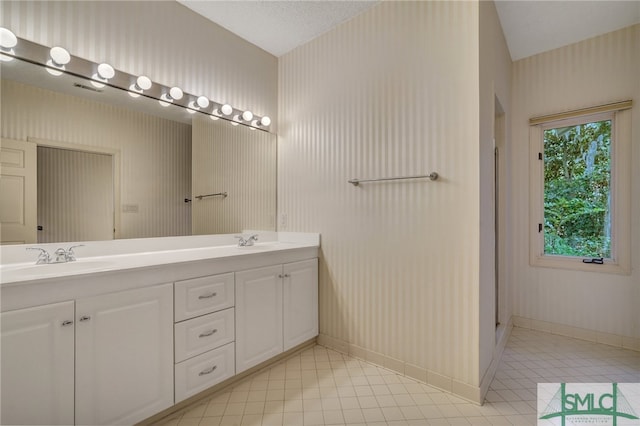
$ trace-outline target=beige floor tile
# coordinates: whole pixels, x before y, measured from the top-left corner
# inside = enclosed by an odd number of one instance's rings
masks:
[[[484,425],[503,425],[532,426],[536,424],[537,381],[570,382],[609,382],[640,381],[640,353],[595,343],[529,330],[514,328],[483,406],[477,406],[453,395],[388,370],[320,346],[316,346],[276,365],[248,377],[230,389],[197,402],[159,424],[167,426],[218,426],[237,425],[288,426],[323,425],[367,426]]]

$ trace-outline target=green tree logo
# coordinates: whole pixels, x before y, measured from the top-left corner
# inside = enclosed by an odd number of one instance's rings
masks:
[[[617,426],[617,420],[619,417],[628,419],[637,420],[639,418],[627,399],[618,387],[618,383],[613,383],[611,393],[605,392],[581,392],[568,393],[566,389],[566,383],[561,383],[558,390],[547,405],[541,417],[538,417],[542,420],[560,417],[562,426],[565,426],[567,417],[576,416],[607,416],[612,418],[613,425]]]

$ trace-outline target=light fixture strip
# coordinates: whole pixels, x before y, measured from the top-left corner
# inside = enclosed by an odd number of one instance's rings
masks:
[[[172,99],[170,103],[193,111],[225,120],[252,128],[268,132],[267,125],[257,124],[263,127],[255,127],[252,123],[260,123],[262,117],[253,115],[253,121],[234,121],[234,116],[241,116],[245,111],[233,108],[232,113],[228,115],[213,112],[220,111],[224,103],[211,101],[207,107],[194,109],[193,105],[198,106],[198,96],[183,92],[184,96],[180,99]],[[46,64],[50,59],[50,48],[18,37],[18,44],[10,51],[2,50],[0,54],[18,59],[47,68],[52,68]],[[71,60],[65,65],[64,72],[71,75],[91,81],[93,76],[97,71],[98,64],[76,56],[71,55]],[[133,75],[116,69],[113,77],[107,80],[97,80],[99,83],[128,92],[139,76]],[[135,91],[137,95],[163,101],[163,95],[168,94],[172,88],[153,81],[151,87],[141,92]],[[268,117],[263,117],[269,122]],[[55,70],[60,71],[56,66]]]

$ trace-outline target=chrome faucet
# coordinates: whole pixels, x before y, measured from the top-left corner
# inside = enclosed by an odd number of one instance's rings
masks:
[[[259,235],[255,234],[250,236],[246,239],[242,236],[236,236],[234,237],[239,239],[238,243],[238,247],[254,246],[254,242],[258,240],[258,236]]]
[[[28,247],[27,250],[37,250],[41,251],[35,264],[44,264],[65,263],[69,262],[76,261],[76,256],[73,250],[75,248],[85,246],[83,245],[75,245],[66,250],[62,248],[58,248],[54,253],[55,257],[55,260],[51,258],[51,255],[44,249],[36,247]]]
[[[47,251],[41,248],[35,247],[28,247],[25,249],[30,250],[37,250],[41,251],[36,262],[36,264],[47,264],[51,263],[51,257]]]

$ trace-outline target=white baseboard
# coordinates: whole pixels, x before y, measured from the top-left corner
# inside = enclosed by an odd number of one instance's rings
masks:
[[[601,332],[544,321],[527,318],[514,315],[512,318],[514,326],[522,328],[545,332],[574,338],[636,351],[640,351],[640,339],[633,337]]]
[[[345,341],[322,334],[318,335],[318,344],[387,369],[396,373],[412,379],[429,385],[441,390],[455,395],[476,404],[481,405],[483,400],[483,395],[480,387],[457,381],[451,377],[417,366],[384,355],[358,346]]]

